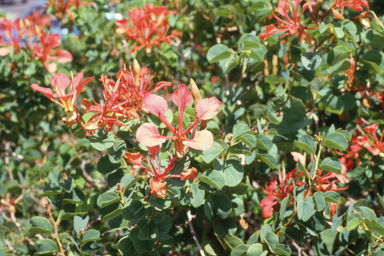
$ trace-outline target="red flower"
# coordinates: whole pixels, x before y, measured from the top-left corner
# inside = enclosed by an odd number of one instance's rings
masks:
[[[20,52],[21,48],[20,44],[19,44],[21,39],[20,30],[20,20],[17,18],[13,23],[12,21],[5,19],[1,20],[0,24],[1,28],[0,41],[0,56],[6,56],[13,48],[14,50],[14,55],[18,54]],[[5,36],[6,40],[6,41],[3,40],[3,36]]]
[[[285,175],[287,176],[280,182],[279,186],[275,175],[275,180],[271,181],[269,185],[265,184],[266,189],[262,188],[263,190],[268,196],[261,200],[260,205],[263,209],[262,212],[262,216],[267,219],[273,216],[273,212],[279,210],[280,205],[280,201],[281,201],[288,196],[290,197],[290,200],[293,199],[292,193],[293,195],[294,181],[296,184],[296,186],[301,186],[306,183],[298,180],[295,181],[296,178],[304,172],[301,171],[296,174],[297,170],[295,169]]]
[[[354,78],[354,73],[356,69],[355,60],[354,58],[350,58],[348,59],[351,64],[351,68],[346,71],[347,76],[352,79]]]
[[[343,164],[342,174],[344,174],[345,175],[347,171],[351,171],[354,166],[352,158],[353,159],[358,159],[359,157],[358,153],[363,147],[359,144],[361,143],[359,138],[358,137],[358,130],[356,130],[356,132],[354,136],[352,136],[351,142],[351,146],[346,151],[346,153],[335,151],[337,155],[343,156],[339,158],[339,161]]]
[[[366,0],[334,0],[334,3],[332,7],[335,8],[346,7],[350,7],[357,11],[362,12],[360,11],[364,11],[363,10],[362,6],[367,7],[365,8],[369,9],[369,6]]]
[[[129,39],[137,42],[131,50],[131,54],[143,48],[145,48],[146,53],[150,53],[153,45],[160,47],[161,41],[171,45],[171,39],[182,34],[176,30],[173,30],[171,34],[167,35],[170,27],[166,17],[176,12],[172,11],[167,12],[167,7],[154,7],[149,4],[145,4],[144,10],[140,7],[130,11],[128,15],[131,26],[128,25],[128,20],[125,18],[115,21],[117,34],[124,34]]]
[[[378,138],[376,133],[379,127],[377,123],[371,125],[364,128],[364,129],[367,133],[361,140],[364,147],[368,149],[372,154],[376,156],[377,155],[384,156],[384,140],[383,142],[384,134],[384,129],[380,138],[381,139]]]
[[[179,178],[183,181],[192,179],[196,178],[197,174],[197,170],[193,167],[188,169],[180,174],[175,174],[169,175],[168,173],[175,167],[174,163],[177,158],[173,158],[171,154],[170,160],[166,167],[162,171],[161,164],[161,146],[156,146],[154,147],[147,147],[151,155],[150,164],[152,169],[148,168],[141,163],[143,157],[138,153],[126,153],[125,156],[129,162],[135,165],[138,165],[152,175],[149,182],[150,184],[150,194],[153,194],[157,197],[161,198],[165,198],[167,194],[167,189],[165,179],[168,178]],[[159,160],[157,165],[155,157],[159,153]]]
[[[336,184],[335,185],[336,180],[330,181],[331,179],[335,178],[339,179],[339,181],[343,183],[347,183],[349,182],[345,177],[345,175],[338,175],[334,173],[329,172],[322,176],[321,177],[323,170],[318,170],[315,180],[313,184],[313,190],[316,191],[326,192],[327,191],[334,191],[345,190],[349,187],[342,188],[338,188]]]
[[[24,24],[27,29],[27,30],[31,30],[34,34],[37,34],[36,27],[36,26],[39,27],[39,30],[43,30],[46,27],[50,26],[51,24],[49,16],[47,14],[43,14],[41,15],[38,10],[34,9],[32,14],[28,15],[24,18]]]
[[[169,123],[165,117],[165,113],[168,107],[166,100],[159,96],[151,94],[144,97],[143,101],[145,109],[151,113],[158,116],[159,118],[174,135],[175,136],[169,137],[163,136],[159,134],[157,126],[151,123],[145,123],[138,128],[137,133],[137,140],[141,143],[148,147],[157,146],[169,139],[175,139],[174,147],[178,157],[182,157],[189,147],[199,150],[207,150],[213,145],[213,137],[210,131],[204,130],[197,132],[194,137],[194,131],[191,138],[187,138],[187,136],[192,129],[196,129],[197,125],[200,120],[208,120],[217,114],[222,103],[214,97],[210,98],[206,98],[199,101],[196,106],[196,119],[190,126],[183,131],[183,120],[184,110],[192,101],[192,96],[189,91],[187,86],[183,84],[172,94],[172,101],[179,108],[178,115],[178,128],[174,127]]]
[[[43,33],[40,39],[40,43],[36,43],[34,46],[34,50],[35,54],[44,64],[44,65],[49,72],[55,72],[57,68],[56,63],[49,63],[48,60],[53,61],[57,61],[60,63],[66,63],[72,61],[72,55],[68,51],[62,50],[58,47],[61,43],[61,39],[59,34],[47,34]]]
[[[96,112],[85,126],[87,132],[92,132],[104,126],[108,132],[114,125],[121,126],[125,125],[122,121],[126,118],[130,119],[135,116],[136,120],[140,118],[138,114],[139,110],[143,108],[143,98],[167,86],[171,86],[171,83],[162,81],[153,86],[153,76],[150,75],[150,70],[146,67],[141,68],[135,59],[133,71],[122,70],[117,73],[118,80],[116,82],[112,79],[107,78],[107,76],[103,75],[100,80],[103,84],[104,88],[103,96],[105,101],[104,105],[94,102],[94,106],[90,105],[89,101],[83,99],[83,103],[86,107],[88,112]]]
[[[304,12],[309,6],[316,5],[316,2],[310,2],[303,5],[302,11],[300,15],[298,13],[299,5],[302,0],[280,0],[276,9],[276,12],[280,14],[283,18],[278,17],[274,12],[273,15],[277,20],[277,28],[273,24],[266,26],[266,30],[262,33],[260,38],[265,41],[270,35],[282,32],[286,32],[278,38],[283,37],[288,35],[292,35],[299,34],[299,41],[300,43],[307,39],[311,38],[310,34],[305,30],[309,28],[304,26],[299,22]],[[292,18],[288,15],[288,10],[289,8]]]
[[[40,87],[40,86],[36,84],[32,84],[31,88],[37,91],[41,92],[45,95],[52,101],[64,108],[67,115],[66,117],[63,117],[62,121],[66,123],[69,126],[76,122],[79,112],[78,108],[76,106],[76,101],[82,89],[93,77],[87,78],[83,81],[84,70],[75,76],[71,81],[69,77],[62,73],[58,73],[54,74],[50,80],[52,85],[55,89],[56,93],[53,93],[51,88]],[[66,88],[71,84],[69,93],[66,94]]]
[[[78,9],[80,5],[90,5],[94,3],[92,2],[87,2],[80,0],[48,0],[48,7],[53,9],[53,11],[59,19],[62,19],[63,15],[66,13],[73,23],[75,21],[74,16],[74,15],[70,9],[71,8],[73,8]]]

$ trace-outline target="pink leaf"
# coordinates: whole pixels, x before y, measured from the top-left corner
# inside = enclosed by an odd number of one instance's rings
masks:
[[[139,127],[137,131],[136,138],[137,136],[137,141],[143,144],[148,147],[158,146],[159,145],[165,142],[168,138],[159,134],[157,126],[154,124],[149,123],[145,123]]]
[[[172,95],[172,100],[175,105],[179,107],[179,112],[183,113],[186,106],[192,102],[192,96],[188,88],[185,84],[181,84],[178,88]]]
[[[63,95],[67,94],[64,92],[69,85],[70,83],[70,80],[68,76],[63,73],[55,73],[50,80],[51,83],[58,93],[58,94]]]
[[[222,104],[219,100],[214,97],[210,98],[206,98],[201,100],[197,103],[196,109],[197,117],[199,119],[206,120],[210,119],[218,113],[220,108]]]
[[[30,87],[34,90],[41,92],[45,95],[50,99],[52,98],[53,94],[52,89],[43,87],[40,87],[40,86],[36,84],[32,84]]]
[[[293,157],[295,162],[296,162],[300,161],[302,165],[303,164],[304,166],[305,161],[304,156],[301,154],[297,152],[291,152],[291,154]]]
[[[12,47],[1,47],[0,50],[0,56],[5,56],[10,52],[11,48]]]
[[[144,106],[146,110],[153,114],[158,115],[162,114],[164,116],[168,106],[167,103],[167,101],[163,98],[159,96],[152,94],[148,94],[150,95],[146,95],[143,99]]]
[[[210,149],[213,144],[213,137],[212,133],[207,130],[203,130],[196,133],[196,136],[191,140],[187,140],[183,142],[183,144],[189,147],[199,150],[206,150]]]
[[[73,59],[73,58],[70,52],[69,52],[65,50],[60,50],[59,52],[57,61],[60,63],[67,63],[72,61]]]

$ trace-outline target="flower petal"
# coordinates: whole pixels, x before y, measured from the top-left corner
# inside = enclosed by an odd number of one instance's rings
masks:
[[[148,94],[150,95],[147,95],[143,98],[144,108],[151,113],[157,115],[161,115],[159,114],[165,115],[168,105],[167,106],[167,101],[163,98],[157,95],[152,94]]]
[[[199,150],[206,150],[210,149],[213,144],[213,137],[212,133],[207,130],[203,130],[196,133],[196,136],[191,140],[187,140],[183,142],[183,144],[189,147]]]
[[[197,169],[193,167],[189,169],[188,169],[180,175],[181,182],[182,181],[188,180],[196,178],[198,173],[197,174]]]
[[[56,60],[60,63],[67,63],[72,61],[73,59],[73,58],[70,52],[65,50],[59,50],[58,59]]]
[[[157,126],[154,124],[149,123],[145,123],[139,127],[137,131],[136,138],[137,136],[137,141],[143,144],[148,147],[151,147],[159,145],[165,142],[168,138],[159,134]]]
[[[50,99],[52,98],[53,94],[52,90],[53,89],[49,88],[42,87],[36,84],[32,84],[30,87],[34,90],[41,92],[45,95]]]
[[[178,88],[172,95],[172,100],[175,105],[179,107],[179,111],[182,113],[183,113],[186,106],[192,102],[192,96],[188,88],[185,84],[181,84]]]
[[[201,100],[197,103],[196,109],[197,117],[199,119],[206,120],[210,119],[218,113],[220,108],[222,104],[219,100],[214,97],[210,98],[206,98]]]
[[[129,162],[132,164],[141,166],[142,165],[141,161],[143,157],[144,156],[140,155],[140,152],[135,153],[127,152],[124,156],[127,160]]]
[[[63,95],[67,94],[65,92],[65,91],[67,87],[68,87],[70,83],[70,79],[69,78],[66,74],[62,73],[55,73],[50,80],[51,83],[58,93],[58,94]]]

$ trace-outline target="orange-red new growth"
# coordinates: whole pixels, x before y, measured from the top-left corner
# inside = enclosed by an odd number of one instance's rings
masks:
[[[103,83],[104,89],[103,93],[104,101],[103,105],[93,101],[95,105],[92,106],[88,100],[84,100],[83,103],[87,109],[87,113],[91,112],[95,113],[85,126],[88,133],[90,133],[104,126],[107,131],[112,129],[114,125],[119,126],[125,125],[122,121],[126,118],[130,119],[133,118],[139,119],[138,111],[144,107],[142,101],[145,96],[153,93],[163,88],[171,85],[171,83],[162,81],[154,85],[153,80],[154,75],[150,76],[150,70],[146,67],[141,68],[136,64],[134,69],[129,71],[124,69],[116,73],[118,78],[117,82],[103,74],[100,80]]]
[[[303,26],[300,22],[302,16],[304,12],[309,6],[316,5],[318,2],[309,2],[304,4],[301,11],[300,16],[298,12],[301,0],[280,0],[276,9],[274,10],[277,12],[273,14],[277,21],[277,27],[273,24],[266,26],[266,30],[262,33],[260,38],[265,41],[270,35],[282,32],[286,32],[278,38],[283,37],[288,35],[292,35],[299,34],[299,41],[300,43],[307,39],[306,42],[310,43],[311,35],[305,30],[310,27]],[[282,18],[276,15],[276,13],[281,14]],[[287,13],[289,9],[291,16]]]
[[[62,121],[66,123],[69,127],[76,122],[79,116],[79,111],[76,105],[76,101],[82,89],[93,77],[87,78],[83,81],[84,71],[82,71],[75,76],[71,81],[69,77],[62,73],[55,73],[50,80],[51,84],[57,93],[53,93],[52,89],[48,88],[42,87],[36,84],[32,84],[31,88],[42,93],[48,97],[52,101],[64,108],[67,115],[66,117],[63,117]],[[66,93],[66,89],[70,84],[70,89],[68,93]]]
[[[192,101],[192,96],[185,84],[181,84],[178,88],[172,95],[172,100],[175,105],[178,106],[178,126],[176,127],[169,123],[165,116],[165,113],[168,107],[167,101],[162,97],[152,94],[145,96],[143,100],[145,109],[151,113],[158,116],[159,118],[174,135],[171,137],[160,135],[157,126],[152,123],[145,123],[138,128],[137,135],[137,140],[141,143],[148,147],[156,146],[162,144],[168,139],[175,139],[174,145],[177,156],[182,157],[189,147],[199,150],[207,150],[213,145],[213,136],[211,132],[204,130],[192,134],[191,138],[186,137],[191,130],[196,128],[200,120],[209,120],[217,114],[222,104],[216,97],[201,99],[196,105],[196,117],[194,122],[187,128],[183,131],[183,124],[184,110]]]
[[[145,4],[144,10],[140,7],[130,11],[128,15],[131,25],[128,24],[128,20],[125,18],[115,21],[117,34],[124,34],[127,39],[133,40],[137,43],[131,48],[131,54],[143,48],[149,54],[152,50],[152,46],[160,47],[161,42],[171,44],[171,39],[182,34],[176,30],[173,30],[169,36],[168,34],[170,26],[167,20],[167,16],[176,13],[173,11],[167,11],[167,7],[155,7],[150,4]]]
[[[39,42],[34,45],[34,52],[37,58],[44,63],[44,65],[49,72],[55,72],[58,66],[54,63],[50,63],[47,61],[57,61],[60,63],[66,63],[72,61],[72,54],[65,50],[62,50],[58,47],[61,43],[61,38],[59,34],[46,34],[42,32],[42,34]]]
[[[269,185],[265,184],[265,188],[266,189],[262,188],[267,195],[260,203],[260,207],[262,207],[262,216],[267,219],[273,216],[273,212],[279,210],[280,205],[280,201],[281,201],[288,196],[290,197],[290,201],[293,197],[292,195],[295,182],[298,187],[306,183],[298,180],[294,180],[300,175],[304,173],[301,171],[299,172],[295,169],[288,173],[287,172],[285,179],[278,184],[277,178],[275,175],[275,179],[269,183]]]

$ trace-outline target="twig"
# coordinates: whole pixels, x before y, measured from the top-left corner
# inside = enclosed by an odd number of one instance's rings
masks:
[[[194,240],[199,249],[200,254],[201,256],[205,256],[205,254],[196,236],[196,234],[192,224],[192,219],[196,217],[195,215],[192,215],[190,209],[188,209],[187,214],[188,224],[191,230],[191,233]]]

